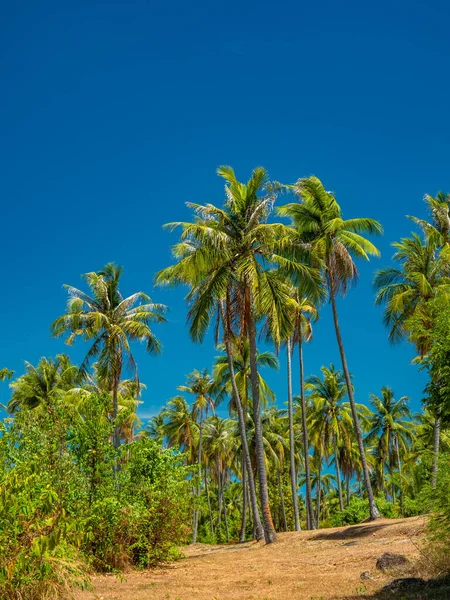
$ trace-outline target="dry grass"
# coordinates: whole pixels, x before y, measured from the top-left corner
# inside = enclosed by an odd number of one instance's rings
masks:
[[[425,521],[422,516],[408,519],[382,520],[350,527],[321,530],[317,532],[280,533],[277,542],[268,546],[258,543],[247,543],[242,545],[212,546],[198,544],[185,548],[185,559],[162,568],[129,573],[122,582],[111,576],[96,576],[93,581],[94,590],[90,592],[77,592],[77,600],[206,600],[284,600],[295,599],[324,600],[372,597],[395,576],[425,576],[427,558],[420,552]],[[416,564],[401,574],[383,574],[375,570],[376,559],[385,552],[392,552],[404,555]],[[374,579],[361,580],[360,574],[369,570]]]

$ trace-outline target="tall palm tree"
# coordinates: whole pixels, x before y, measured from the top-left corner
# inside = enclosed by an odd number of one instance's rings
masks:
[[[351,447],[352,419],[351,408],[348,403],[343,401],[348,394],[344,375],[342,371],[337,370],[331,364],[329,368],[321,367],[322,377],[313,375],[307,378],[305,388],[308,393],[313,406],[310,427],[312,438],[322,438],[326,459],[330,457],[330,449],[334,457],[340,511],[344,509],[341,477],[341,471],[339,459],[339,450],[341,446]],[[357,409],[361,411],[361,406],[357,405]]]
[[[118,390],[125,364],[129,365],[135,376],[136,382],[139,383],[137,366],[130,347],[130,341],[135,340],[145,341],[147,352],[157,354],[161,351],[161,344],[149,326],[153,323],[165,322],[164,315],[166,308],[163,304],[154,304],[148,296],[142,292],[138,292],[124,299],[121,294],[119,286],[122,269],[110,262],[101,271],[88,273],[83,276],[90,290],[91,296],[71,286],[64,285],[69,294],[68,311],[52,323],[52,334],[57,337],[68,334],[66,343],[72,345],[78,336],[92,344],[80,368],[81,373],[86,373],[90,361],[96,357],[99,378],[107,382],[112,392],[114,420],[118,415]],[[120,445],[119,428],[115,427],[114,442],[116,446]]]
[[[289,296],[287,286],[280,276],[281,271],[298,283],[302,282],[312,293],[319,279],[319,274],[301,260],[305,252],[295,241],[295,234],[287,225],[267,223],[274,201],[274,194],[266,189],[268,176],[266,170],[260,167],[256,168],[246,185],[238,181],[232,168],[223,166],[217,172],[226,182],[224,207],[220,209],[210,204],[203,206],[190,204],[198,216],[194,223],[171,223],[170,228],[179,226],[183,229],[181,242],[175,246],[174,253],[179,262],[158,274],[157,283],[188,284],[191,289],[188,296],[191,306],[188,317],[192,339],[201,341],[209,325],[211,317],[220,310],[227,353],[232,371],[232,341],[236,334],[245,335],[249,341],[253,415],[255,426],[259,489],[266,543],[274,541],[275,533],[270,510],[261,423],[261,411],[256,342],[256,322],[258,317],[272,313],[271,323],[279,338],[285,338],[291,326],[291,318],[287,307]],[[243,446],[245,434],[242,414],[240,424]],[[236,396],[239,392],[236,388],[232,391]]]
[[[202,477],[202,465],[201,467],[203,428],[203,421],[206,416],[209,408],[214,412],[214,401],[211,395],[213,393],[214,381],[211,377],[206,368],[202,371],[195,370],[188,375],[187,385],[178,386],[178,390],[189,393],[195,396],[193,408],[193,415],[196,421],[198,414],[199,430],[198,455],[197,461],[198,463],[198,482],[197,495],[200,495],[200,488]],[[198,510],[197,507],[194,511],[193,536],[193,543],[196,543],[198,527]]]
[[[369,419],[370,425],[370,431],[366,439],[367,444],[375,442],[382,475],[384,474],[384,468],[387,464],[392,475],[394,466],[397,465],[400,483],[402,474],[401,469],[401,454],[405,454],[408,450],[413,437],[412,429],[411,414],[408,404],[409,398],[404,396],[395,401],[393,390],[389,387],[382,387],[380,397],[371,393],[372,414]],[[400,499],[402,499],[402,491],[400,486]]]
[[[217,406],[225,397],[230,397],[229,408],[230,414],[238,413],[239,425],[242,419],[245,423],[243,428],[247,437],[247,413],[252,401],[250,363],[250,350],[248,340],[244,337],[235,339],[231,346],[232,359],[231,364],[232,370],[230,371],[229,351],[225,356],[217,356],[213,372],[215,383],[215,396]],[[261,374],[261,368],[267,368],[278,369],[279,364],[277,359],[271,351],[257,352],[258,373],[261,403],[264,408],[271,402],[275,401],[275,395]],[[243,490],[241,541],[244,541],[245,531],[246,487],[248,478],[251,500],[256,506],[256,494],[251,491],[255,489],[253,471],[248,471],[244,446],[241,442],[242,452],[242,474],[241,479]],[[218,349],[227,351],[225,344],[221,344]],[[239,418],[239,407],[244,416]],[[234,387],[237,389],[237,393],[233,393]]]
[[[169,447],[178,447],[187,454],[187,462],[192,465],[195,461],[194,454],[198,432],[198,426],[192,416],[192,412],[184,397],[179,395],[170,399],[162,410],[161,414],[164,420],[164,435],[167,439]]]
[[[336,335],[353,418],[355,432],[360,453],[365,484],[369,502],[370,516],[372,520],[380,517],[374,498],[367,464],[361,428],[358,417],[350,375],[341,334],[336,301],[337,296],[345,294],[350,284],[355,283],[357,276],[357,270],[354,258],[368,260],[370,255],[379,256],[379,251],[363,234],[382,234],[382,227],[377,221],[369,218],[355,218],[347,220],[342,219],[342,211],[333,193],[326,191],[321,181],[316,177],[309,177],[298,180],[290,189],[299,198],[299,202],[289,204],[279,209],[279,214],[290,217],[302,241],[309,242],[312,246],[323,267],[333,314]]]
[[[235,431],[236,424],[234,420],[230,419],[223,419],[215,415],[205,420],[205,440],[206,452],[213,458],[215,462],[218,492],[218,503],[219,523],[223,510],[227,541],[230,541],[227,512],[227,507],[224,493],[230,468],[236,449],[235,442],[236,438]]]
[[[383,320],[389,331],[389,339],[394,343],[407,338],[415,345],[421,359],[428,352],[431,342],[430,334],[433,324],[431,301],[437,298],[441,298],[447,301],[450,297],[450,262],[446,253],[438,251],[433,239],[423,241],[416,233],[410,238],[403,238],[400,242],[392,244],[396,249],[393,258],[399,264],[398,268],[393,266],[377,271],[373,284],[377,287],[376,303],[385,305]],[[438,466],[440,417],[435,414],[435,441],[432,483],[435,484],[435,475]]]
[[[302,295],[298,288],[294,290],[294,297],[296,301],[294,308],[294,320],[293,345],[297,344],[298,348],[299,356],[300,393],[301,415],[305,468],[306,510],[307,520],[307,529],[315,529],[314,507],[313,509],[309,459],[309,446],[308,423],[307,406],[304,387],[304,373],[303,344],[312,340],[312,321],[318,320],[318,312],[317,308],[312,300]]]

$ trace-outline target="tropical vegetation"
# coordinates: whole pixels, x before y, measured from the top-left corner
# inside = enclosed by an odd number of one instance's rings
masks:
[[[161,399],[161,409],[144,424],[138,415],[145,385],[141,382],[133,343],[143,342],[147,353],[161,355],[167,306],[152,301],[143,291],[122,296],[122,268],[112,263],[84,275],[86,291],[67,284],[68,304],[51,325],[52,336],[65,338],[68,347],[81,340],[84,359],[77,365],[69,353],[43,358],[36,364],[25,362],[24,371],[16,376],[8,367],[0,371],[2,394],[10,393],[0,431],[0,598],[32,599],[69,597],[74,585],[88,586],[91,571],[118,571],[131,566],[142,568],[177,556],[179,544],[261,540],[272,544],[277,532],[342,525],[380,517],[409,516],[435,508],[435,529],[450,528],[450,513],[444,489],[449,476],[446,462],[439,459],[450,450],[450,195],[425,196],[431,220],[409,217],[417,231],[394,244],[393,264],[375,272],[376,303],[384,308],[383,321],[391,342],[409,342],[416,350],[415,364],[428,375],[421,414],[413,413],[409,398],[386,384],[366,398],[358,394],[358,375],[348,362],[337,304],[353,302],[347,293],[357,280],[357,261],[380,255],[370,236],[383,234],[380,222],[368,217],[345,218],[336,197],[317,177],[302,178],[290,186],[270,181],[266,169],[256,167],[247,182],[239,182],[232,167],[222,166],[217,170],[225,185],[224,197],[215,204],[188,203],[191,220],[168,223],[166,229],[180,234],[172,249],[173,262],[155,275],[156,286],[181,286],[186,290],[187,324],[193,343],[214,339],[209,365],[188,365],[185,381],[174,381],[174,397]],[[331,364],[324,347],[322,368],[316,373],[305,372],[305,356],[317,322],[329,303],[340,364]],[[278,377],[286,393],[277,396],[270,382]],[[286,372],[281,372],[278,355],[286,354]]]

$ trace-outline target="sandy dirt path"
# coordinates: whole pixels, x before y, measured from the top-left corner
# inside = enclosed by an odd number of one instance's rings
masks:
[[[315,532],[282,533],[275,544],[265,546],[260,543],[249,543],[224,546],[210,546],[198,544],[184,548],[186,558],[161,568],[128,573],[122,582],[114,576],[96,576],[93,580],[94,590],[76,593],[76,600],[284,600],[295,599],[322,600],[356,598],[370,595],[383,587],[391,578],[378,572],[375,567],[376,558],[385,552],[399,553],[414,561],[421,554],[416,545],[421,543],[425,521],[422,516],[407,519],[391,520],[383,519],[375,522],[342,528],[326,529]],[[361,580],[360,574],[369,570],[375,579]]]

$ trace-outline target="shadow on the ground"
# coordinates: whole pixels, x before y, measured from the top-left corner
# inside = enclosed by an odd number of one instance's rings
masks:
[[[331,531],[323,530],[323,532],[311,536],[310,540],[337,540],[355,538],[368,536],[392,525],[393,524],[387,523],[375,524],[371,523],[372,524],[364,524],[357,526],[350,526],[344,529],[340,529],[339,531]]]
[[[411,582],[411,578],[399,579],[394,580],[389,584],[374,594],[369,596],[364,593],[364,585],[359,586],[356,591],[358,595],[350,596],[345,596],[345,600],[356,600],[361,598],[361,594],[368,600],[450,600],[450,577],[438,578],[427,581],[421,580],[416,580],[416,582]],[[333,600],[342,600],[342,597],[334,597]]]
[[[188,556],[184,557],[188,559],[192,558],[207,557],[211,554],[220,551],[235,551],[245,549],[249,549],[257,543],[253,542],[249,544],[247,543],[240,544],[220,545],[209,546],[211,547],[202,546],[197,553],[190,553]]]

